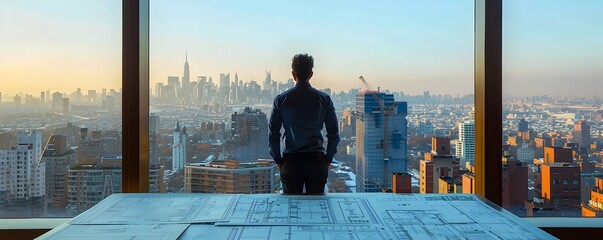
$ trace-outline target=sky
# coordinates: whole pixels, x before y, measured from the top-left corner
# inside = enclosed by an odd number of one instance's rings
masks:
[[[315,57],[314,76],[310,83],[319,88],[330,88],[337,91],[360,87],[358,76],[363,75],[373,87],[417,95],[428,89],[433,94],[469,94],[473,92],[473,0],[388,0],[376,1],[336,0],[332,1],[302,0],[281,1],[277,0],[238,1],[228,0],[151,0],[151,88],[158,82],[167,82],[167,76],[183,76],[184,55],[188,55],[192,81],[198,76],[210,76],[218,83],[219,73],[237,73],[240,79],[262,81],[266,71],[271,71],[273,79],[285,81],[290,77],[291,57],[297,53],[309,53]],[[121,88],[121,0],[58,0],[48,1],[0,1],[0,91],[4,94],[26,93],[36,95],[45,90],[71,92],[77,89]],[[603,13],[603,0],[505,0],[503,8],[503,74],[505,95],[541,95],[592,96],[603,87]]]

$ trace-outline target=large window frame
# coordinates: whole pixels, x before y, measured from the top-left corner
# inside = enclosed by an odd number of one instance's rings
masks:
[[[476,193],[499,205],[502,203],[502,166],[500,162],[502,155],[502,67],[502,0],[475,0],[474,84],[475,108],[475,139]],[[122,108],[123,160],[123,193],[143,193],[149,191],[149,47],[150,0],[122,0],[122,80],[123,104]],[[603,235],[603,219],[573,218],[526,218],[527,221],[560,238],[571,238]],[[32,226],[31,222],[42,221],[37,219],[17,219],[13,220],[0,220],[10,222],[9,228],[0,229],[0,235],[8,234],[18,238],[35,238],[43,231],[50,230],[48,222],[58,220],[54,219]]]

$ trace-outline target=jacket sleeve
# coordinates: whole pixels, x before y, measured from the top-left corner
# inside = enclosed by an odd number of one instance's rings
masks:
[[[273,106],[270,117],[269,124],[269,143],[270,153],[276,163],[280,163],[282,159],[280,145],[281,134],[280,132],[282,125],[282,117],[280,112],[278,100],[278,95],[274,101]]]
[[[337,117],[335,111],[331,98],[327,98],[328,102],[327,103],[328,108],[327,113],[325,120],[325,124],[327,132],[326,136],[328,141],[327,145],[327,149],[326,156],[328,161],[332,161],[337,151],[337,146],[340,140],[339,133]]]

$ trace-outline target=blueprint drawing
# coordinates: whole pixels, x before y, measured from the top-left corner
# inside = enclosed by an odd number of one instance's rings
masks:
[[[428,195],[409,195],[378,197],[369,198],[371,205],[383,222],[388,231],[396,239],[520,239],[551,239],[550,235],[544,234],[540,231],[535,231],[533,226],[527,227],[515,216],[509,213],[505,214],[498,210],[493,208],[473,195],[452,194],[448,195]]]
[[[215,194],[151,194],[152,196],[145,194],[114,194],[109,197],[94,207],[70,221],[69,224],[147,224],[170,223],[192,223],[215,222],[224,221],[226,210],[235,203],[239,195]]]
[[[153,225],[69,225],[44,239],[53,240],[80,240],[84,239],[89,240],[103,240],[107,239],[126,240],[133,240],[138,239],[143,240],[169,240],[178,238],[187,228],[189,224],[155,224]]]
[[[372,210],[366,198],[358,197],[312,196],[263,195],[242,195],[234,205],[227,211],[230,217],[229,221],[218,223],[222,225],[309,225],[357,224],[361,225],[374,224],[379,224],[380,221]]]
[[[249,240],[257,240],[261,239],[272,240],[280,240],[284,239],[297,240],[304,240],[308,239],[317,240],[383,240],[392,239],[384,229],[376,226],[321,226],[317,225],[307,226],[217,226],[193,224],[187,230],[178,240],[207,239]]]

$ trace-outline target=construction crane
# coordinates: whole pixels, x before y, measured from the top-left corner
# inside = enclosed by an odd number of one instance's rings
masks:
[[[388,172],[388,164],[389,160],[388,149],[388,117],[392,114],[392,110],[385,106],[385,95],[381,100],[377,95],[378,91],[374,91],[367,81],[366,81],[362,75],[359,78],[363,86],[366,90],[366,93],[370,93],[379,107],[380,112],[383,114],[383,139],[381,143],[381,146],[383,150],[383,157],[384,155],[383,162],[384,168],[383,177],[381,181],[382,190],[386,190],[384,188],[385,182],[387,178]]]

